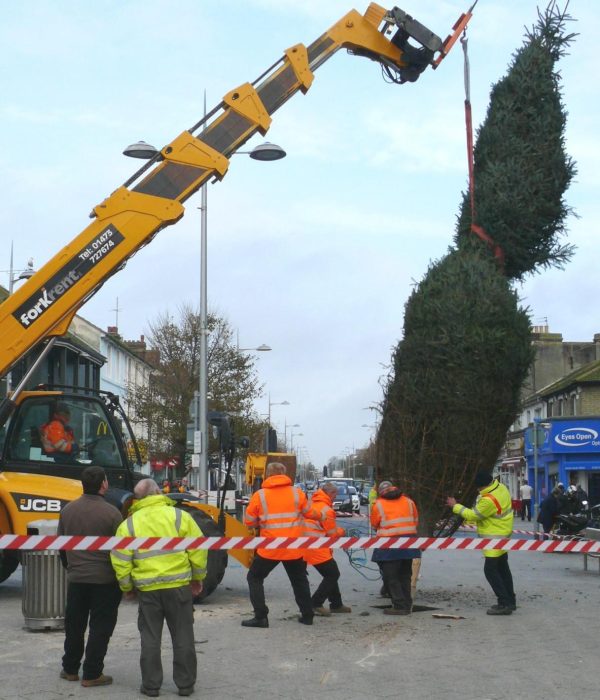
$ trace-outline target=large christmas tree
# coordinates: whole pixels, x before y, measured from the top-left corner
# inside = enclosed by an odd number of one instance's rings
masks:
[[[565,33],[569,17],[552,3],[525,37],[524,45],[515,53],[506,76],[493,87],[488,112],[478,134],[474,157],[474,201],[465,193],[458,219],[455,246],[443,259],[433,264],[406,304],[404,336],[395,349],[383,399],[381,424],[377,438],[379,479],[392,479],[417,500],[421,515],[421,531],[430,534],[445,515],[444,496],[454,492],[469,500],[474,494],[473,477],[479,469],[492,469],[519,406],[519,394],[533,358],[529,318],[513,287],[514,281],[545,266],[563,265],[572,256],[572,247],[562,243],[569,210],[563,197],[576,170],[565,151],[564,136],[566,117],[556,65],[574,36]],[[482,228],[485,236],[476,236],[472,224]]]

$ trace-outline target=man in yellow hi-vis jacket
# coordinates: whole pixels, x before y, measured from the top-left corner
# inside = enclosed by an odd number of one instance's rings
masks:
[[[480,493],[472,510],[458,503],[454,497],[448,497],[445,503],[452,508],[453,513],[460,516],[468,523],[476,523],[478,536],[491,537],[510,537],[513,529],[513,517],[512,502],[509,490],[488,472],[478,472],[475,478],[475,483]],[[497,604],[487,610],[487,615],[510,615],[516,608],[516,599],[513,586],[513,581],[508,562],[508,552],[501,550],[484,550],[485,563],[484,573],[487,580],[497,597]]]
[[[119,549],[111,552],[111,560],[121,590],[130,598],[137,593],[139,605],[138,623],[141,639],[141,653],[140,662],[142,679],[141,694],[157,698],[163,679],[161,656],[161,640],[163,624],[166,619],[171,636],[173,648],[173,676],[181,697],[192,695],[196,678],[197,664],[193,626],[193,597],[202,591],[202,580],[206,577],[207,550],[139,550]],[[133,506],[127,519],[118,528],[116,536],[153,537],[202,537],[202,532],[191,516],[176,506],[170,498],[162,494],[154,479],[144,479],[137,484],[134,493],[138,500]]]

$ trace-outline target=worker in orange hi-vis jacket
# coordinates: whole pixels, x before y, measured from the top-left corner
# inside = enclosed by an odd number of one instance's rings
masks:
[[[74,432],[72,428],[69,424],[70,418],[70,410],[68,404],[60,402],[57,406],[51,421],[41,426],[40,431],[40,436],[44,452],[57,458],[61,456],[72,459],[76,457],[79,451],[79,447],[75,440]]]
[[[339,584],[340,572],[331,548],[304,549],[304,559],[307,564],[314,566],[323,578],[318,587],[312,595],[312,602],[315,615],[329,616],[333,613],[351,613],[351,608],[343,604]],[[319,521],[309,520],[305,522],[304,535],[309,536],[345,536],[345,529],[336,525],[336,514],[332,507],[332,503],[337,493],[337,485],[333,482],[326,482],[321,489],[317,490],[312,496],[311,503],[313,509],[322,515]],[[324,606],[325,599],[330,601],[329,611]]]
[[[274,538],[301,537],[304,533],[304,518],[313,519],[321,517],[309,505],[305,493],[292,485],[292,481],[286,474],[286,467],[277,461],[267,464],[265,472],[266,477],[261,488],[253,494],[246,509],[245,524],[251,528],[259,528],[261,537]],[[312,625],[314,616],[307,574],[307,569],[301,548],[277,549],[259,547],[247,574],[250,600],[254,610],[254,617],[241,622],[243,627],[267,628],[269,610],[265,602],[264,581],[271,571],[281,562],[285,569],[293,589],[295,598],[301,614],[298,619],[301,624]]]

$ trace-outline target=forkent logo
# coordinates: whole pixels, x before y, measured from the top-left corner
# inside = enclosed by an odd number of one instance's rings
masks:
[[[105,259],[110,252],[124,240],[124,236],[114,225],[110,224],[99,233],[72,257],[45,282],[44,286],[40,287],[35,291],[11,314],[24,328],[28,328],[41,318],[43,314],[76,284],[86,276],[88,272]]]
[[[50,513],[59,513],[68,502],[57,498],[49,498],[25,494],[13,493],[12,495],[17,507],[18,511],[23,512]]]
[[[28,327],[32,321],[34,321],[68,289],[78,280],[82,277],[76,270],[72,270],[49,290],[42,288],[41,294],[36,302],[25,312],[21,313],[19,319],[24,327]]]

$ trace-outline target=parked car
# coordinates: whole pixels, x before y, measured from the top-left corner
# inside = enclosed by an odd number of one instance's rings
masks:
[[[353,503],[351,494],[348,487],[344,484],[338,484],[338,490],[335,498],[333,501],[333,509],[340,512],[345,512],[351,514],[353,511]]]
[[[360,512],[360,499],[357,488],[348,486],[348,490],[350,493],[352,501],[352,512],[359,514]]]

